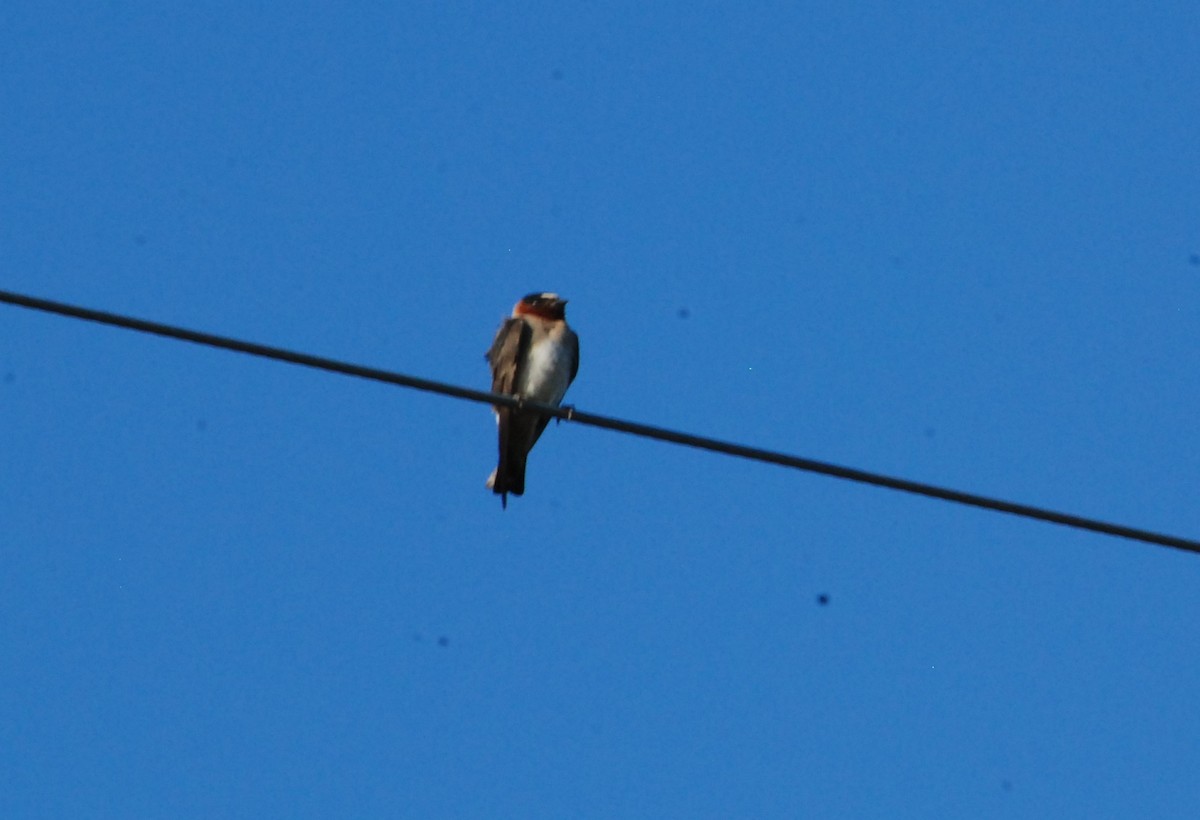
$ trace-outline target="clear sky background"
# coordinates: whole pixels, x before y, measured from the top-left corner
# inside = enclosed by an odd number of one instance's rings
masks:
[[[582,368],[567,400],[584,409],[1186,536],[1200,538],[1200,343],[1200,5],[1118,3],[80,3],[10,0],[0,7],[0,287],[475,387],[490,384],[483,353],[517,297],[535,289],[561,292],[582,342]],[[1193,817],[1200,802],[1200,557],[572,425],[551,426],[531,456],[527,495],[503,510],[483,484],[495,461],[495,427],[487,407],[0,306],[0,815],[7,817]]]

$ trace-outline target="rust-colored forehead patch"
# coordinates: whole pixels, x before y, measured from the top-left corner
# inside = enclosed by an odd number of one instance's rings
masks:
[[[528,315],[550,320],[561,320],[565,318],[565,301],[558,298],[556,294],[546,293],[534,293],[523,298],[514,308],[514,315]]]

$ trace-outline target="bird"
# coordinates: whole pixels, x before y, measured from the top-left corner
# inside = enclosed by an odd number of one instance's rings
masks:
[[[492,393],[506,394],[558,407],[579,370],[579,338],[565,321],[565,300],[554,293],[536,292],[525,296],[516,303],[510,316],[503,321],[485,357],[492,370]],[[524,493],[527,456],[547,425],[550,417],[541,414],[509,407],[494,406],[498,428],[499,459],[497,467],[487,479],[487,487],[501,497],[502,507],[506,509],[508,493],[519,496]]]

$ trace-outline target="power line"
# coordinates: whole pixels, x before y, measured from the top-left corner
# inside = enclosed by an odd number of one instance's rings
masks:
[[[506,395],[477,390],[269,346],[0,290],[2,303],[219,348],[308,367],[487,404],[519,408],[579,423],[834,477],[1098,533],[1149,543],[1200,554],[1200,541],[1155,532],[993,498],[752,447],[580,411],[570,407],[552,407]]]

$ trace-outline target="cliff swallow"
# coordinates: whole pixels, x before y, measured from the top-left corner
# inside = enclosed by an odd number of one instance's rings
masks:
[[[492,392],[513,395],[558,407],[577,372],[579,361],[578,338],[565,321],[565,300],[552,293],[532,293],[521,299],[499,329],[486,356],[492,371]],[[529,452],[547,425],[550,417],[505,407],[495,407],[499,436],[499,463],[486,485],[502,498],[502,506],[506,507],[507,494],[522,495],[524,491],[526,460]]]

